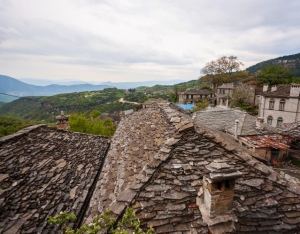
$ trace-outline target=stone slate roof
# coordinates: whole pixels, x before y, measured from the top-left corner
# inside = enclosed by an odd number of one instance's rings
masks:
[[[83,207],[88,201],[92,185],[97,176],[109,145],[108,138],[59,130],[41,125],[37,125],[22,130],[12,135],[0,138],[0,233],[47,233],[53,231],[57,234],[55,225],[47,225],[47,221],[48,217],[57,214],[61,211],[67,210],[80,215],[84,211]]]
[[[186,90],[183,94],[187,94],[191,95],[189,94],[200,95],[207,95],[212,94],[212,92],[206,89],[197,90],[195,89],[188,89],[190,90]]]
[[[292,123],[287,123],[283,124],[281,128],[278,129],[278,132],[283,135],[286,136],[288,136],[295,139],[300,139],[300,121]]]
[[[258,148],[267,148],[271,147],[275,149],[288,149],[289,147],[288,145],[280,142],[276,139],[272,139],[272,137],[264,135],[265,136],[250,136],[242,137],[242,139],[251,144],[253,147]]]
[[[231,89],[235,87],[235,86],[237,86],[232,83],[225,83],[220,86],[218,86],[218,89],[222,88],[223,89]]]
[[[285,85],[279,85],[277,88],[277,90],[272,92],[270,91],[262,92],[260,95],[268,97],[290,97],[290,92],[291,86]]]
[[[215,107],[217,108],[212,108],[201,111],[196,112],[194,115],[194,119],[195,123],[206,126],[214,130],[217,130],[227,132],[233,135],[235,134],[235,120],[239,120],[238,131],[238,135],[244,136],[251,135],[258,135],[266,132],[270,133],[274,133],[275,129],[270,126],[265,124],[259,129],[256,128],[256,119],[254,116],[250,115],[246,112],[239,109],[235,109],[227,108]]]
[[[208,224],[204,221],[197,202],[203,183],[203,176],[213,170],[209,165],[220,163],[228,165],[241,173],[242,177],[237,180],[234,190],[233,209],[236,233],[297,233],[300,229],[300,189],[299,182],[295,179],[287,181],[283,174],[279,175],[270,167],[263,164],[252,157],[253,153],[249,151],[230,138],[224,133],[217,131],[212,131],[200,125],[195,126],[190,118],[183,113],[171,108],[168,103],[153,104],[152,108],[142,110],[122,120],[120,126],[113,140],[111,150],[105,163],[103,173],[98,183],[87,216],[88,220],[94,215],[98,214],[107,207],[120,217],[127,205],[134,208],[141,223],[142,227],[154,227],[156,233],[208,233]],[[217,225],[209,224],[211,233],[220,233],[224,232],[222,223]]]
[[[105,163],[90,204],[90,208],[87,215],[89,220],[99,214],[115,200],[117,194],[119,194],[132,180],[134,176],[139,173],[148,162],[152,160],[154,155],[159,151],[163,143],[174,134],[174,129],[170,126],[168,121],[164,114],[160,108],[148,108],[133,113],[121,121],[113,138],[111,148],[107,156]],[[176,116],[174,120],[176,121]]]

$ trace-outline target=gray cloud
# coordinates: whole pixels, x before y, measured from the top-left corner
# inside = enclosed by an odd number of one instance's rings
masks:
[[[262,60],[289,54],[299,53],[300,44],[299,40],[300,32],[297,25],[300,20],[300,1],[292,0],[285,2],[278,0],[235,0],[225,1],[221,0],[211,1],[188,0],[184,2],[179,0],[153,1],[125,1],[119,0],[109,1],[59,0],[47,1],[29,0],[25,2],[0,0],[0,53],[1,73],[14,76],[33,77],[33,76],[65,78],[66,74],[75,78],[80,78],[78,74],[86,74],[93,79],[101,74],[115,80],[131,79],[132,74],[147,74],[166,79],[196,79],[200,69],[205,63],[222,55],[237,55],[247,66]],[[32,64],[39,64],[41,69],[31,70]]]

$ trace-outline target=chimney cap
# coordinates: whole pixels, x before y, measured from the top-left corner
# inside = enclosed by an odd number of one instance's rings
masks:
[[[238,178],[242,176],[242,172],[241,172],[237,170],[232,166],[226,163],[227,162],[223,162],[216,160],[205,166],[206,168],[209,172],[209,177],[207,177],[208,181],[210,183],[219,181]]]

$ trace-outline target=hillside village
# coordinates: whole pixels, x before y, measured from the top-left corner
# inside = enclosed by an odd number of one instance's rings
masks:
[[[6,0],[0,1],[0,234],[296,234],[300,233],[300,30],[300,1],[246,0],[213,1],[201,0],[194,1],[62,0]]]
[[[299,222],[300,189],[299,180],[284,173],[277,173],[253,152],[246,149],[233,138],[217,130],[212,130],[195,121],[183,111],[164,101],[152,103],[141,110],[133,113],[122,119],[114,136],[111,140],[100,137],[60,130],[42,125],[27,128],[13,135],[1,138],[1,233],[46,233],[57,232],[57,227],[46,223],[47,218],[66,210],[75,213],[80,219],[72,225],[76,227],[84,222],[89,222],[92,218],[108,208],[117,216],[122,216],[124,209],[129,206],[133,207],[144,228],[153,227],[156,233],[270,233],[292,233],[300,229]]]
[[[200,88],[193,87],[174,91],[173,96],[177,103],[162,98],[150,99],[144,102],[136,102],[136,98],[144,97],[142,93],[138,93],[113,89],[87,94],[80,94],[84,99],[98,95],[112,106],[119,102],[123,109],[117,115],[112,113],[103,113],[99,116],[90,114],[91,121],[104,121],[108,119],[116,125],[116,131],[111,138],[76,132],[70,128],[70,116],[62,111],[56,118],[56,126],[49,127],[45,124],[34,125],[0,138],[0,233],[62,233],[62,227],[47,223],[49,218],[66,211],[74,214],[78,217],[67,225],[75,230],[84,224],[93,223],[93,218],[109,210],[119,223],[128,207],[133,208],[143,230],[153,228],[156,233],[300,233],[300,169],[297,164],[300,160],[300,84],[292,83],[258,85],[252,78],[246,82],[234,80]],[[182,109],[185,105],[194,107],[194,111]],[[76,98],[74,98],[71,108],[75,108]],[[199,103],[204,105],[199,109],[195,109]],[[237,93],[242,102],[237,101]],[[64,103],[68,101],[60,96]],[[49,106],[46,101],[42,106]],[[126,109],[125,104],[132,108]],[[91,106],[99,103],[90,103]]]

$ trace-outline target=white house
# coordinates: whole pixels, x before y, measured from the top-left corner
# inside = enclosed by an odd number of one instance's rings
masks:
[[[291,123],[296,122],[300,120],[300,96],[299,98],[300,90],[300,84],[292,84],[290,85],[284,85],[272,86],[270,91],[268,88],[268,85],[264,85],[259,104],[259,114],[258,112],[259,117],[263,118],[264,122],[274,127],[280,127],[284,123]]]

